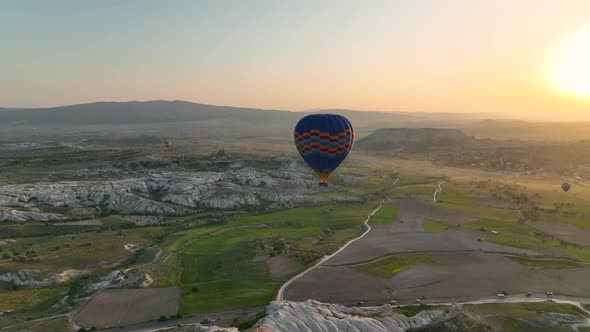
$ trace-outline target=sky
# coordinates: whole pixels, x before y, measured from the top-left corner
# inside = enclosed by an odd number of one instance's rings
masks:
[[[320,0],[213,0],[209,1],[91,0],[0,0],[0,107],[45,107],[97,101],[163,100],[184,100],[210,104],[273,109],[303,110],[329,108],[392,111],[496,113],[533,119],[555,118],[560,119],[590,118],[590,100],[569,95],[557,89],[547,76],[549,59],[563,40],[590,22],[590,1],[586,0],[404,0]]]

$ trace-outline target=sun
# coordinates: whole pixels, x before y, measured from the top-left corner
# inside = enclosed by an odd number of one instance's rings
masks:
[[[590,100],[590,23],[570,36],[557,46],[550,56],[549,63],[549,79],[552,84],[563,93],[571,96]]]

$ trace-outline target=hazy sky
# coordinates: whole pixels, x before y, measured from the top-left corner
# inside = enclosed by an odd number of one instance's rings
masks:
[[[499,112],[537,117],[559,116],[567,111],[590,115],[590,101],[564,96],[546,82],[546,70],[549,54],[565,38],[590,21],[590,1],[586,0],[439,0],[373,1],[320,0],[298,1],[277,0],[257,1],[238,0],[184,1],[38,0],[0,0],[0,106],[50,106],[104,100],[129,100],[178,99],[212,104],[299,110],[318,108],[349,108],[375,110],[485,112]]]

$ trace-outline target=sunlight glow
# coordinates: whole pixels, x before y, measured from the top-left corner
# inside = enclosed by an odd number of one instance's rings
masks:
[[[549,64],[549,79],[554,86],[567,95],[590,100],[590,23],[559,44],[551,56]]]

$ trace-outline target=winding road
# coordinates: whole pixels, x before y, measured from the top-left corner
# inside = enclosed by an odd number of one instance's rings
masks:
[[[352,243],[362,238],[372,230],[368,222],[373,215],[382,207],[382,202],[379,206],[368,215],[363,224],[368,228],[360,236],[349,241],[339,249],[331,255],[325,256],[321,259],[315,264],[311,267],[290,279],[282,285],[277,294],[276,301],[282,301],[284,296],[284,292],[289,285],[301,277],[312,271],[324,262],[329,259],[335,256],[341,252]]]
[[[340,248],[335,252],[330,255],[325,256],[321,259],[315,264],[306,270],[293,277],[283,284],[279,290],[277,294],[276,301],[283,301],[284,297],[284,293],[287,287],[300,278],[315,269],[319,266],[324,262],[337,255],[345,249],[351,244],[367,235],[371,230],[371,226],[369,225],[369,221],[374,214],[380,209],[382,208],[384,200],[383,202],[382,200],[378,207],[369,214],[365,220],[364,223],[367,229],[360,236],[349,241]],[[399,179],[399,174],[394,181],[392,185],[394,187]]]
[[[436,202],[437,202],[436,197],[437,193],[441,192],[442,190],[442,189],[441,185],[445,183],[447,181],[443,181],[437,184],[434,184],[435,191],[433,195],[433,201]]]

